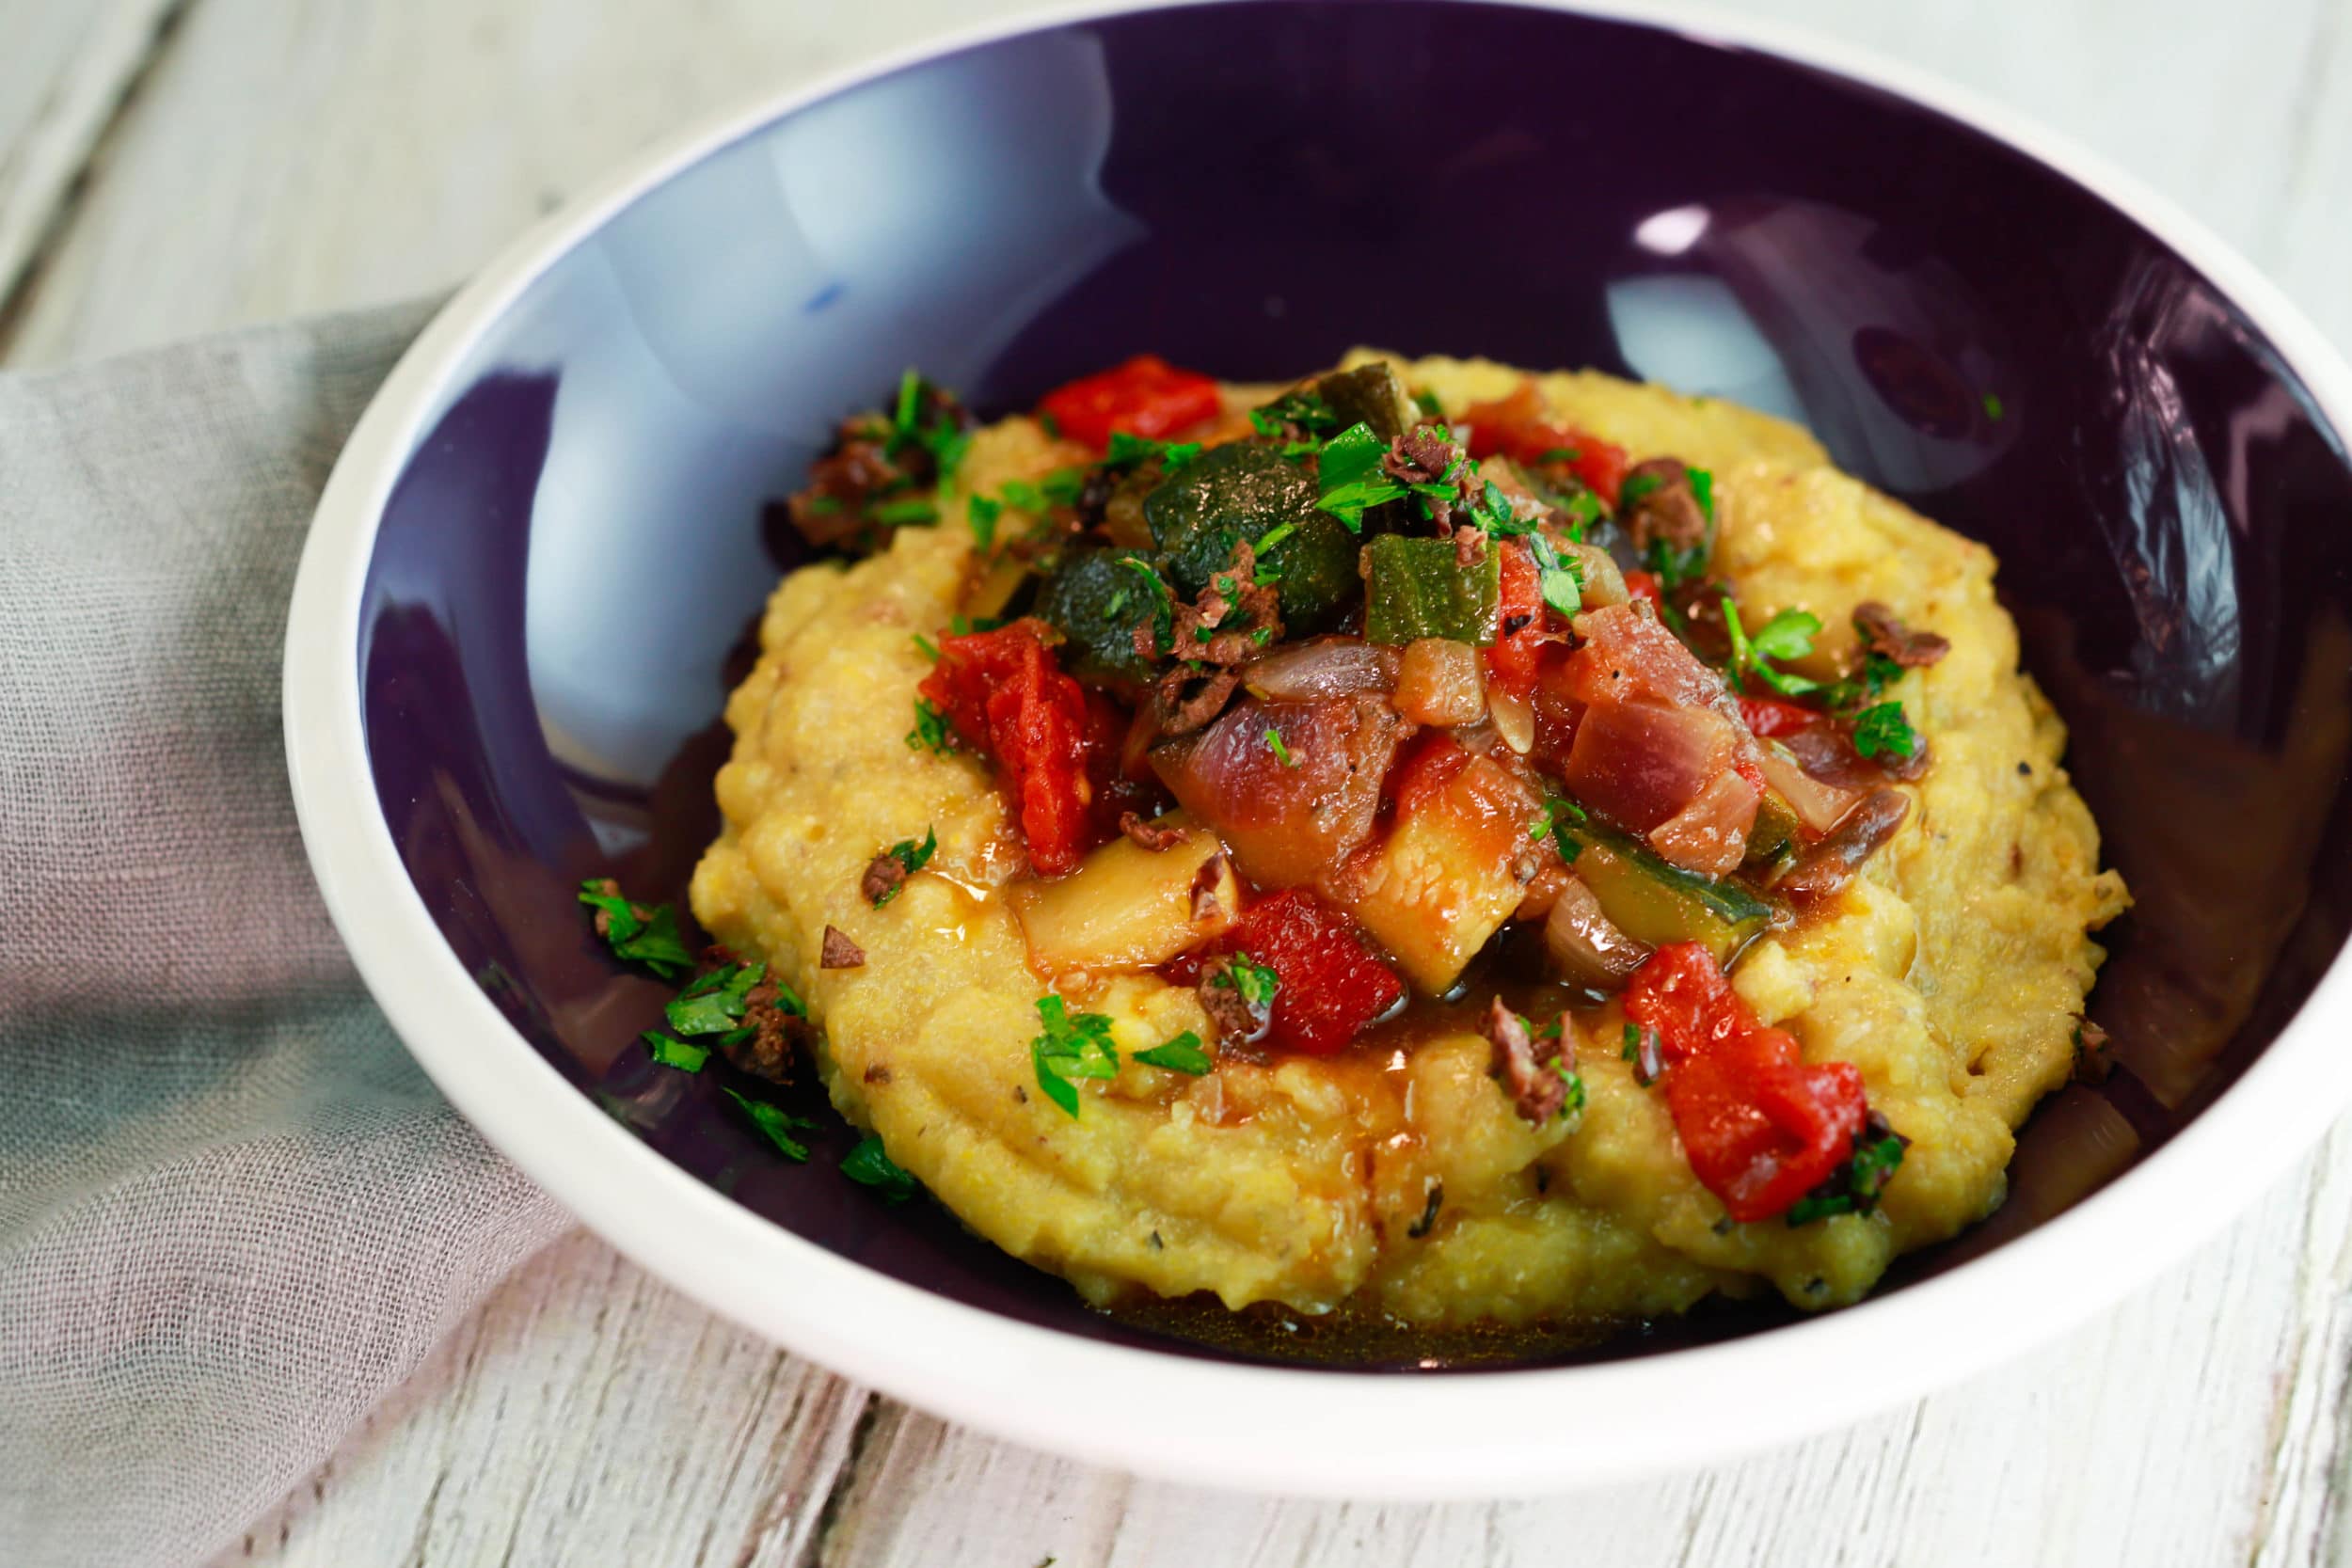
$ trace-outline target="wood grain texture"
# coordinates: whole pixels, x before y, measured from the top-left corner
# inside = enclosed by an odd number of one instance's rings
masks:
[[[296,1568],[516,1564],[1005,1565],[1280,1565],[1631,1564],[2352,1564],[2352,1132],[2342,1129],[2250,1214],[2156,1284],[2024,1362],[1857,1426],[1741,1462],[1577,1497],[1439,1508],[1321,1504],[1222,1495],[1128,1478],[1000,1444],[887,1403],[738,1333],[581,1236],[518,1274],[301,1492],[223,1560]],[[120,44],[167,0],[0,0],[0,279],[14,233],[50,237],[38,275],[0,329],[0,358],[42,364],[297,311],[355,306],[446,286],[612,161],[716,105],[1008,8],[992,0],[196,0],[151,63]],[[2340,342],[2352,343],[2352,0],[1754,0],[1743,7],[1859,40],[2027,110],[2165,190],[2265,266]],[[118,117],[104,111],[144,62],[142,88]]]
[[[75,183],[87,169],[121,100],[162,43],[166,24],[179,0],[103,0],[89,5],[20,6],[0,13],[9,24],[0,31],[7,46],[0,49],[0,306],[4,306],[34,263],[43,241],[69,207]]]

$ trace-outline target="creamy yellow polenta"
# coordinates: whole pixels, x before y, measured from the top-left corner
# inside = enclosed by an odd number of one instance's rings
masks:
[[[977,588],[972,534],[961,526],[904,530],[879,558],[790,575],[766,610],[758,665],[727,705],[736,751],[716,783],[725,826],[692,880],[694,913],[722,942],[774,963],[826,1027],[821,1068],[834,1102],[980,1235],[1106,1303],[1136,1289],[1319,1311],[1348,1304],[1425,1325],[1517,1324],[1670,1311],[1765,1280],[1805,1307],[1854,1301],[1901,1251],[1951,1235],[1998,1205],[2016,1125],[2071,1069],[2073,1028],[2103,954],[2087,935],[2125,905],[2121,880],[2099,870],[2097,829],[2059,764],[2064,728],[2018,662],[2017,633],[1994,597],[1992,555],[1838,472],[1797,427],[1714,401],[1584,372],[1537,378],[1555,416],[1643,456],[1669,453],[1712,470],[1722,520],[1717,567],[1757,614],[1800,606],[1829,626],[1815,656],[1824,675],[1850,648],[1851,608],[1873,599],[1950,639],[1952,654],[1895,688],[1934,756],[1900,833],[1826,914],[1755,944],[1735,973],[1736,989],[1764,1021],[1793,1032],[1809,1060],[1851,1060],[1910,1150],[1876,1213],[1734,1226],[1688,1168],[1664,1104],[1620,1061],[1617,1008],[1574,1017],[1588,1106],[1580,1121],[1532,1129],[1495,1085],[1474,1019],[1426,1033],[1410,1052],[1251,1065],[1229,1059],[1197,1080],[1130,1062],[1071,1118],[1038,1092],[1029,1050],[1044,991],[1002,888],[1022,863],[1017,838],[983,764],[911,750],[905,738],[927,660],[911,635],[942,629]],[[1192,990],[1134,974],[1059,977],[1072,1006],[1110,1015],[1122,1054],[1208,1025]],[[1018,418],[980,432],[943,508],[1088,457]],[[1404,369],[1450,413],[1510,393],[1522,372],[1486,362],[1429,359]],[[880,911],[859,895],[860,872],[882,847],[937,832],[937,858]],[[865,949],[863,968],[824,971],[815,961],[828,923]]]

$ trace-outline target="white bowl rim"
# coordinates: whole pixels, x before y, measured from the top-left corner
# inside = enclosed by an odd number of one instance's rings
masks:
[[[715,150],[811,103],[909,66],[1005,38],[1120,14],[1223,0],[1091,0],[1026,13],[930,40],[722,112],[628,164],[533,227],[444,307],[378,391],[333,468],[304,551],[290,616],[283,683],[288,761],[303,838],[332,918],[370,989],[428,1075],[485,1137],[622,1252],[717,1312],[843,1374],[944,1418],[1073,1458],[1200,1485],[1391,1500],[1528,1494],[1619,1481],[1782,1443],[1911,1399],[2045,1340],[2151,1276],[2249,1205],[2352,1099],[2352,967],[2340,953],[2303,1007],[2234,1085],[2130,1172],[2074,1209],[1946,1274],[1844,1311],[1727,1341],[1595,1365],[1422,1377],[1225,1363],[1090,1340],[967,1306],[873,1271],[785,1229],[701,1182],[604,1116],[512,1028],[452,954],[413,887],[373,796],[354,661],[364,578],[389,491],[449,379],[484,333],[545,269],[628,202]],[[2303,314],[2235,251],[2139,181],[2004,106],[1860,48],[1680,0],[1500,0],[1651,26],[1773,55],[1901,97],[2010,146],[2106,200],[2200,269],[2266,335],[2338,431],[2352,431],[2352,370]]]

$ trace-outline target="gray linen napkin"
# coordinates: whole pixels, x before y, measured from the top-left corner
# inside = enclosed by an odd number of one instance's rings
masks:
[[[422,1077],[367,997],[326,919],[295,831],[280,736],[279,664],[288,597],[314,501],[352,422],[427,313],[408,307],[239,334],[84,368],[0,378],[0,1561],[20,1568],[198,1564],[291,1489],[497,1282],[570,1223],[554,1203],[485,1146]]]

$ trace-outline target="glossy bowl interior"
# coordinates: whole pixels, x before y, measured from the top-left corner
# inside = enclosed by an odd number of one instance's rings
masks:
[[[459,299],[403,367],[336,474],[298,594],[289,661],[289,730],[306,830],[340,927],[406,1038],[464,1109],[594,1224],[723,1308],[919,1400],[1042,1442],[1158,1468],[1189,1452],[1184,1436],[1101,1435],[1113,1391],[1149,1399],[1237,1357],[1104,1319],[922,1204],[892,1212],[835,1173],[836,1132],[805,1166],[779,1160],[702,1079],[651,1068],[635,1042],[664,993],[601,955],[572,894],[592,874],[674,898],[716,820],[708,798],[730,657],[779,569],[765,509],[794,483],[834,423],[915,363],[988,412],[1023,408],[1057,381],[1146,349],[1227,377],[1278,379],[1356,344],[1602,369],[1744,402],[1804,421],[1847,468],[1995,549],[2034,670],[2074,728],[2072,766],[2137,896],[2094,1001],[2118,1068],[2049,1101],[2025,1132],[2010,1203],[1983,1228],[1902,1265],[1874,1306],[1802,1326],[1771,1310],[1722,1313],[1591,1354],[1613,1366],[1406,1378],[1235,1370],[1229,1395],[1324,1410],[1359,1468],[1319,1470],[1253,1433],[1190,1474],[1281,1485],[1469,1490],[1560,1475],[1558,1449],[1472,1473],[1481,1442],[1353,1431],[1350,1412],[1406,1409],[1393,1388],[1556,1381],[1634,1413],[1661,1397],[1760,1399],[1761,1358],[1835,1356],[1834,1338],[1958,1321],[2031,1231],[2122,1174],[2076,1220],[2074,1257],[2145,1258],[2186,1220],[2218,1218],[2282,1155],[2263,1149],[2249,1069],[2276,1055],[2269,1143],[2307,1136],[2343,1098],[2344,1070],[2316,1046],[2274,1047],[2352,928],[2345,755],[2352,745],[2352,483],[2342,439],[2344,369],[2285,307],[2195,230],[2135,195],[2145,222],[2006,139],[1839,70],[1663,25],[1502,5],[1297,0],[1085,18],[951,50],[710,132],[553,220]],[[1903,1379],[1823,1394],[1802,1421],[1757,1414],[1722,1429],[1756,1442],[1903,1391]],[[2043,1245],[1998,1278],[2069,1292],[2058,1322],[2099,1293]],[[1622,1474],[1670,1451],[1636,1433],[1569,1475]],[[1047,1381],[1026,1400],[967,1365],[995,1354]],[[1502,1396],[1464,1391],[1412,1407],[1470,1421]],[[923,1333],[960,1359],[895,1355],[883,1334]],[[2210,1120],[2209,1153],[2155,1149]]]

